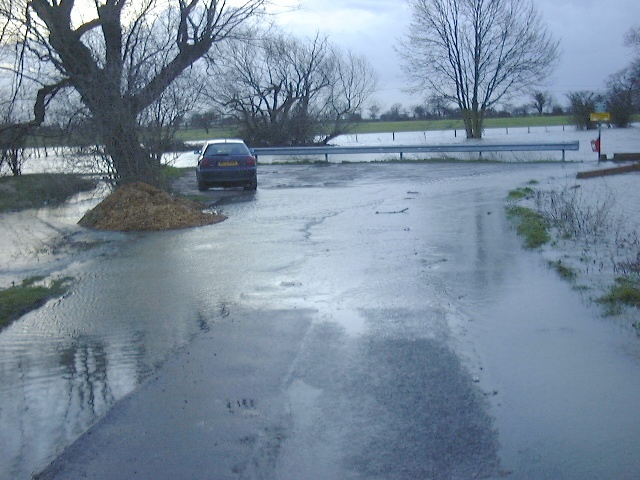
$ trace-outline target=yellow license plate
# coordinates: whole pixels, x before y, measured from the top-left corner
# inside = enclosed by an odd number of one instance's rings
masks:
[[[235,161],[227,161],[225,162],[220,162],[219,161],[218,166],[225,167],[229,167],[236,166],[239,164]]]

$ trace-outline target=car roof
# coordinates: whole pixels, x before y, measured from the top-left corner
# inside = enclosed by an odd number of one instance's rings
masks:
[[[206,146],[207,145],[217,143],[243,143],[245,142],[241,139],[226,139],[222,138],[224,139],[213,139],[205,141]]]

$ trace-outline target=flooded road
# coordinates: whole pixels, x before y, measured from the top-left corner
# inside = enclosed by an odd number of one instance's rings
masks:
[[[92,246],[87,251],[60,259],[41,258],[50,270],[77,278],[68,295],[28,315],[0,333],[0,478],[27,479],[63,453],[39,478],[225,478],[322,479],[395,478],[632,479],[640,472],[639,342],[548,268],[537,252],[525,252],[503,210],[508,191],[532,181],[560,183],[574,177],[579,164],[420,164],[311,166],[262,166],[257,193],[232,190],[207,193],[230,218],[221,224],[189,230],[139,235],[87,234],[65,219],[48,222]],[[8,264],[0,273],[7,279],[16,274]]]

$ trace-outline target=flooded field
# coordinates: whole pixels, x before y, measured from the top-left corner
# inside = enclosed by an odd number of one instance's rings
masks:
[[[483,140],[467,140],[461,131],[448,130],[444,131],[384,133],[376,134],[342,135],[333,140],[330,144],[342,146],[409,145],[421,144],[430,145],[447,145],[480,143],[484,144],[497,143],[501,144],[514,143],[554,143],[580,141],[580,151],[565,151],[566,161],[597,162],[597,154],[592,151],[590,142],[598,137],[598,131],[578,131],[568,126],[553,126],[551,127],[530,127],[485,129]],[[64,172],[73,171],[85,173],[105,170],[100,163],[87,155],[71,155],[55,149],[33,151],[24,166],[24,173],[47,172]],[[636,152],[640,151],[640,124],[636,123],[629,128],[623,129],[602,129],[602,153],[613,159],[613,153]],[[483,159],[516,162],[527,160],[532,161],[543,160],[562,160],[562,152],[519,152],[515,153],[503,152],[483,153]],[[361,161],[397,160],[400,155],[366,155],[331,155],[328,160],[333,163]],[[197,155],[191,152],[180,154],[167,154],[164,161],[178,167],[195,167]],[[293,157],[271,157],[260,157],[260,163],[266,164],[291,160],[300,160]],[[467,154],[446,154],[450,157],[464,159],[478,159],[478,153]],[[437,157],[437,154],[405,154],[403,158],[412,159]],[[324,156],[308,157],[308,159],[322,161]]]
[[[432,380],[488,399],[455,421],[459,428],[474,422],[487,440],[471,454],[458,444],[450,465],[430,465],[443,475],[473,471],[473,457],[489,472],[498,457],[509,478],[633,478],[640,469],[640,412],[635,405],[639,397],[640,349],[630,324],[638,315],[637,309],[609,318],[591,300],[616,273],[605,265],[610,254],[596,248],[589,258],[602,263],[595,282],[585,275],[592,270],[570,244],[525,252],[504,212],[507,192],[535,180],[540,190],[574,186],[577,171],[599,167],[593,153],[580,150],[580,163],[394,165],[260,166],[258,193],[214,190],[208,193],[230,219],[216,226],[151,234],[98,233],[83,230],[74,224],[98,198],[84,197],[66,207],[2,215],[0,282],[4,286],[32,274],[69,275],[76,279],[68,295],[30,313],[0,333],[0,479],[29,479],[80,437],[79,451],[85,451],[82,435],[130,395],[142,403],[156,383],[190,371],[186,355],[220,350],[227,340],[241,349],[246,327],[276,334],[282,326],[297,321],[306,334],[294,341],[295,358],[282,365],[287,374],[269,387],[280,391],[288,414],[281,454],[268,469],[254,472],[254,478],[288,478],[297,470],[372,478],[371,464],[390,469],[390,478],[403,478],[392,450],[424,454],[424,462],[436,461],[426,451],[446,452],[455,441],[429,437],[428,422],[446,431],[447,422],[409,408],[386,409],[379,399],[394,392],[396,405],[414,404]],[[614,214],[622,217],[628,230],[636,229],[640,199],[637,174],[580,181],[585,201],[611,193],[615,198]],[[198,374],[212,383],[212,400],[197,411],[211,410],[207,423],[224,418],[229,391],[249,381],[270,353],[258,349],[245,352],[234,370],[238,382],[214,383],[226,374],[211,367]],[[577,287],[561,279],[546,263],[546,259],[569,258],[581,271]],[[637,129],[614,143],[616,130],[603,132],[605,153],[608,134],[614,151],[640,151]],[[376,379],[376,391],[350,389],[366,378]],[[461,364],[441,374],[427,372],[429,364]],[[433,408],[447,415],[447,396],[431,399]],[[249,463],[256,450],[245,445],[234,454]],[[211,452],[210,468],[225,464],[225,452]],[[586,141],[593,133],[568,132],[561,139]],[[143,430],[181,411],[159,412]],[[247,421],[266,422],[267,412],[246,416]],[[99,459],[85,468],[100,478]],[[391,380],[404,371],[405,390]],[[427,464],[404,465],[413,474]],[[410,448],[402,438],[423,438]],[[258,399],[259,382],[248,387]],[[151,469],[148,458],[135,467]],[[495,447],[490,432],[495,431],[500,448]],[[232,431],[223,431],[240,448]],[[178,358],[183,370],[171,367]],[[397,357],[391,345],[402,346]]]

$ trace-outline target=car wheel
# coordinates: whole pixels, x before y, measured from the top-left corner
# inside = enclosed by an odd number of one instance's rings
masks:
[[[205,184],[199,181],[198,182],[198,190],[201,191],[206,191],[208,188],[209,187]]]
[[[253,190],[253,191],[257,190],[257,179],[254,179],[248,184],[244,187],[244,190]]]

